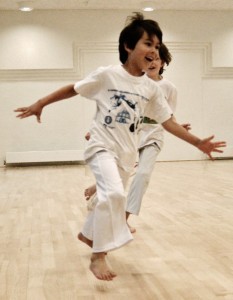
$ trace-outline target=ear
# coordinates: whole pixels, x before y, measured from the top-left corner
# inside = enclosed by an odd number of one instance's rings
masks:
[[[132,52],[132,48],[131,50],[126,43],[124,43],[124,47],[125,51],[129,54]]]

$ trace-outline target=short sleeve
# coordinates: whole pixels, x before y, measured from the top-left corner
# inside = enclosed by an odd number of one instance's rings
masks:
[[[95,95],[99,92],[100,88],[101,88],[102,76],[101,76],[104,69],[105,68],[101,67],[94,71],[82,80],[79,81],[75,83],[74,88],[75,91],[82,96],[87,98],[93,100],[95,99]]]

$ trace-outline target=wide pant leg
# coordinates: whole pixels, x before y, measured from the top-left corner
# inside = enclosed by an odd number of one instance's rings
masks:
[[[138,215],[141,207],[142,199],[145,193],[149,183],[152,172],[154,168],[155,163],[160,150],[157,145],[149,145],[139,151],[139,161],[136,173],[131,184],[128,194],[127,200],[126,211],[132,214],[137,215]]]
[[[82,231],[84,236],[93,241],[93,253],[102,252],[106,252],[120,247],[132,240],[133,238],[126,223],[125,208],[126,203],[125,186],[130,174],[118,168],[115,158],[109,153],[105,151],[102,151],[95,154],[92,159],[88,163],[96,179],[97,191],[97,202],[93,210],[88,215]]]

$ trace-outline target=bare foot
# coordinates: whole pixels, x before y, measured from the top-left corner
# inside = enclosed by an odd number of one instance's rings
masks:
[[[108,281],[110,281],[115,277],[117,276],[115,272],[114,273],[108,265],[105,259],[105,253],[103,252],[101,253],[93,253],[91,257],[90,269],[97,279]]]
[[[93,244],[93,241],[88,239],[80,232],[77,236],[78,239],[86,244],[90,247],[92,248]]]
[[[92,195],[96,192],[96,185],[93,185],[85,189],[84,194],[84,195],[87,201],[88,200],[89,200]]]
[[[131,226],[127,223],[127,224],[129,228],[131,233],[135,233],[136,232],[136,228],[135,228]]]

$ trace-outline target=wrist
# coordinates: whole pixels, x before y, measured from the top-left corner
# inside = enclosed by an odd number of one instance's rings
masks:
[[[195,145],[198,149],[201,144],[202,140],[198,138],[197,139],[195,142],[194,147]]]
[[[41,99],[37,101],[37,104],[42,108],[46,105],[42,99]]]

